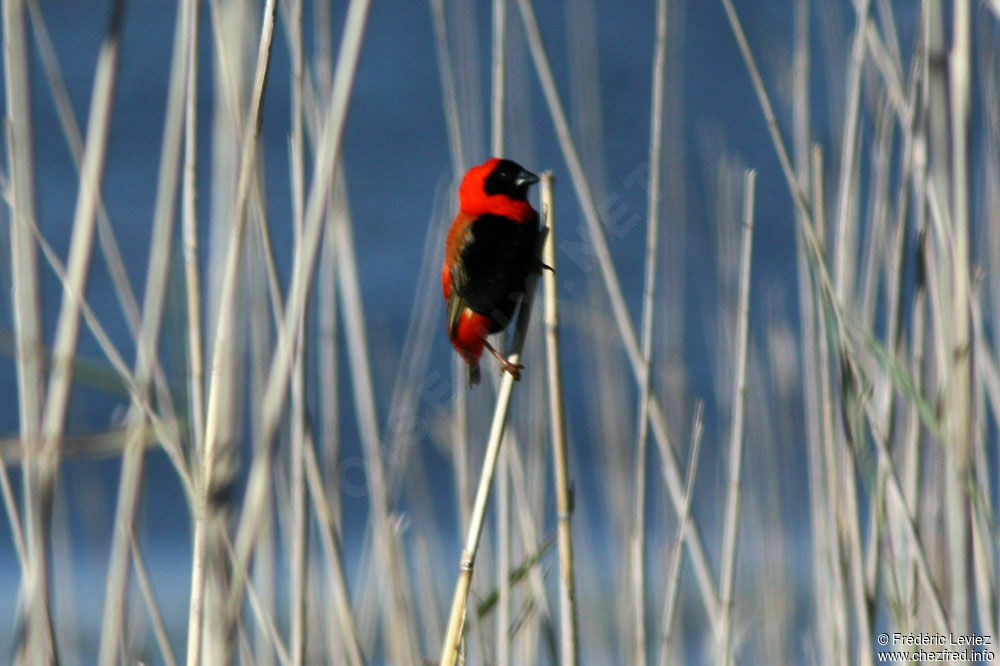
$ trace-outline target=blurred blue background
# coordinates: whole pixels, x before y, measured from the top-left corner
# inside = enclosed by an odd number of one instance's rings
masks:
[[[669,415],[689,414],[696,400],[706,401],[706,487],[720,489],[724,458],[715,451],[728,423],[727,387],[714,356],[719,313],[728,308],[726,287],[720,284],[718,224],[725,208],[715,177],[721,159],[758,170],[751,298],[752,345],[765,346],[766,331],[781,323],[797,339],[797,299],[793,208],[765,122],[720,2],[670,2],[662,245],[666,259],[659,285],[657,360],[682,370],[683,380],[672,384],[667,373],[655,379]],[[425,294],[416,291],[426,236],[450,223],[453,176],[429,3],[376,1],[372,7],[344,139],[343,156],[353,218],[366,322],[369,331],[379,414],[384,422],[415,299],[441,299],[436,280]],[[557,81],[607,226],[609,243],[633,321],[640,321],[645,235],[646,193],[655,2],[537,2],[538,17]],[[141,294],[147,261],[176,9],[173,3],[139,0],[128,4],[103,193],[135,291]],[[116,459],[67,461],[57,508],[71,524],[73,574],[55,572],[56,583],[73,584],[80,644],[89,651],[97,635],[118,473]],[[604,443],[593,422],[586,369],[593,360],[584,314],[606,299],[594,264],[561,255],[559,277],[566,327],[567,392],[575,480],[581,488],[596,487],[597,445],[618,446],[631,461],[632,438]],[[509,141],[526,152],[509,155],[534,171],[554,170],[560,239],[586,240],[583,218],[525,44],[515,4],[507,10],[511,29]],[[170,625],[184,627],[189,580],[190,526],[175,473],[161,451],[149,454],[140,530],[150,571]],[[59,255],[66,257],[78,179],[39,61],[34,58],[32,83],[39,226]],[[276,34],[262,126],[262,168],[279,272],[287,287],[292,246],[288,153],[290,86],[288,42],[280,24]],[[475,53],[475,61],[458,64],[467,160],[476,164],[488,157],[490,25],[489,2],[449,6],[459,56]],[[94,70],[109,11],[109,2],[45,2],[42,7],[80,124],[85,126]],[[771,93],[786,142],[791,140],[790,84],[794,2],[737,2],[738,11]],[[826,26],[813,48],[812,138],[833,151],[839,129],[827,121],[843,95],[842,73],[855,13],[846,3],[827,3],[810,18]],[[199,212],[204,263],[212,240],[207,230],[212,213],[213,88],[212,41],[207,3],[202,3],[199,87]],[[125,393],[95,383],[77,382],[67,421],[69,433],[97,433],[115,425],[129,402]],[[18,426],[8,255],[9,229],[4,224],[1,322],[5,342],[0,368],[0,435],[14,436]],[[805,497],[805,453],[802,446],[800,402],[771,404],[787,476],[780,481],[787,496]],[[86,296],[127,360],[135,355],[102,258],[94,258]],[[10,654],[19,570],[5,517],[0,524],[0,653]],[[50,343],[60,300],[59,282],[42,261],[44,328]],[[343,458],[360,455],[343,363]],[[345,495],[345,544],[362,537],[366,502]],[[184,304],[178,295],[168,308],[164,339],[183,341]],[[895,7],[904,50],[912,43],[918,2]],[[452,356],[442,329],[431,355],[430,369],[448,378]],[[161,358],[178,382],[183,375],[184,348],[164,346]],[[82,332],[77,353],[101,366],[104,356],[89,332]],[[791,541],[807,538],[806,515],[788,517]],[[591,521],[585,511],[579,520],[593,525],[595,542],[604,541],[608,515]],[[337,1],[329,29],[338,41],[346,4]],[[714,534],[710,502],[698,517],[706,534]],[[635,388],[630,376],[622,391],[632,420]],[[451,474],[439,464],[433,482],[450,489]],[[441,529],[450,544],[461,538],[449,517]],[[684,442],[689,427],[685,416],[674,433]],[[306,34],[310,42],[315,27],[307,2]],[[357,567],[358,548],[347,547],[350,568]],[[436,455],[427,435],[421,441],[427,455]],[[8,469],[19,494],[19,467]],[[621,351],[612,344],[606,354],[620,359]],[[182,287],[179,263],[172,284]]]

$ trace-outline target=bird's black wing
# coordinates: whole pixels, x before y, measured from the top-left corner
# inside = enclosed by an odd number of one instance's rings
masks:
[[[457,277],[452,267],[452,288],[469,308],[491,319],[491,333],[501,330],[508,324],[525,289],[525,278],[533,268],[538,232],[538,216],[523,222],[518,222],[503,216],[487,214],[476,218],[470,226],[470,237],[461,250],[461,269]]]

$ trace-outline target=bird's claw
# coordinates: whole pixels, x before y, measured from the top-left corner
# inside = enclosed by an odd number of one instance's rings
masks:
[[[519,381],[521,377],[520,372],[524,367],[523,364],[511,362],[501,354],[484,338],[483,340],[483,344],[497,360],[500,364],[502,372],[507,372],[511,374],[515,381]]]
[[[501,371],[510,373],[513,377],[515,381],[520,381],[521,377],[521,371],[525,367],[519,363],[513,363],[505,359],[501,363]]]

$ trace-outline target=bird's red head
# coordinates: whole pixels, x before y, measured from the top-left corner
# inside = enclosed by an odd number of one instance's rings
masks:
[[[491,214],[507,217],[517,221],[525,221],[536,214],[527,199],[527,191],[530,186],[538,181],[538,177],[511,160],[493,157],[482,164],[471,168],[465,175],[459,189],[459,201],[461,210],[469,215],[476,216]]]

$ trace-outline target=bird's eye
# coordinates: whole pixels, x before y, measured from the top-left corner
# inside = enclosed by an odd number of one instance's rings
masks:
[[[497,175],[500,180],[505,181],[510,181],[512,178],[512,172],[508,169],[504,168],[499,171]]]

